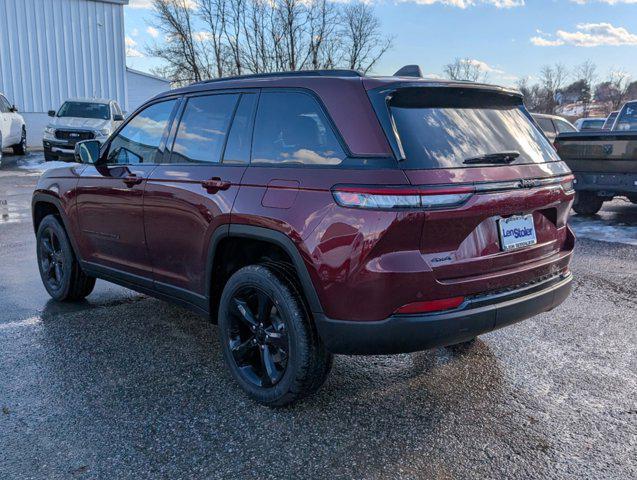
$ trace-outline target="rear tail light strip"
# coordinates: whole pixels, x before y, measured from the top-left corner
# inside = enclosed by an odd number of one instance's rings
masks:
[[[446,209],[460,206],[467,202],[473,194],[502,192],[526,189],[551,187],[560,188],[567,194],[572,194],[574,190],[574,175],[540,179],[525,179],[513,181],[480,183],[469,185],[447,186],[379,186],[347,185],[337,185],[332,188],[332,193],[337,203],[343,207],[386,210],[399,209]]]
[[[417,187],[399,187],[353,186],[337,185],[332,189],[332,193],[337,203],[345,207],[369,209],[435,209],[456,207],[465,203],[473,194],[475,190],[473,186]]]

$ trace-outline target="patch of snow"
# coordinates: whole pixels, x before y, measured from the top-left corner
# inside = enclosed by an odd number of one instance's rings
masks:
[[[42,172],[52,169],[57,168],[63,167],[67,167],[74,164],[73,163],[58,161],[45,162],[43,154],[31,154],[22,160],[18,160],[17,164],[18,168],[28,170]]]
[[[631,226],[624,224],[611,224],[610,222],[598,219],[587,219],[575,217],[571,217],[569,223],[578,238],[585,238],[593,240],[615,243],[619,243],[637,246],[637,226]]]

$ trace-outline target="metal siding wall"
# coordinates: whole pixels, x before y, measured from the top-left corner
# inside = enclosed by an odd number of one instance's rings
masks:
[[[73,97],[99,97],[115,99],[123,105],[127,105],[127,97],[123,9],[122,5],[89,0],[0,0],[0,90],[24,112],[45,112],[59,107],[64,100]]]

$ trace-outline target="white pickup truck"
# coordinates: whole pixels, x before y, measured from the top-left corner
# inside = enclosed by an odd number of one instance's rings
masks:
[[[45,129],[43,141],[45,161],[62,160],[74,160],[75,145],[78,141],[96,139],[102,142],[106,140],[110,135],[121,123],[124,119],[123,113],[118,103],[114,100],[92,99],[73,99],[65,101],[58,111],[52,110],[47,113],[53,118]]]
[[[2,149],[12,147],[15,154],[20,155],[25,155],[27,146],[26,139],[26,128],[24,118],[19,114],[15,105],[11,105],[5,96],[0,93],[0,164],[2,160]]]

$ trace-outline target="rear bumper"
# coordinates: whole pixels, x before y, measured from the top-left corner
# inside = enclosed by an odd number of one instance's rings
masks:
[[[575,173],[575,177],[576,181],[575,186],[576,191],[583,191],[596,192],[601,196],[609,196],[627,194],[625,193],[637,194],[637,173]]]
[[[324,316],[319,316],[315,319],[319,333],[328,350],[338,354],[385,354],[406,353],[463,342],[476,336],[529,318],[552,309],[562,303],[571,291],[572,274],[568,273],[509,291],[500,292],[469,298],[459,309],[447,312],[422,315],[395,315],[381,321],[346,321],[330,319]]]

